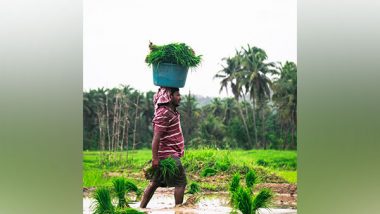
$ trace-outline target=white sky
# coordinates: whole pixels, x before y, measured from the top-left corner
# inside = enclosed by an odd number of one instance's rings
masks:
[[[189,71],[185,87],[181,89],[181,94],[187,94],[190,90],[192,94],[208,96],[226,96],[225,90],[219,95],[220,80],[212,78],[221,68],[222,58],[234,55],[236,49],[247,45],[256,46],[265,50],[270,61],[279,61],[283,63],[287,60],[297,62],[297,0],[221,0],[217,1],[205,0],[84,0],[84,21],[83,25],[84,33],[84,53],[83,57],[84,63],[83,89],[87,90],[100,87],[110,88],[125,84],[144,92],[151,90],[156,91],[159,87],[153,85],[152,70],[144,61],[146,56],[149,52],[148,44],[151,40],[154,44],[161,45],[176,42],[184,42],[193,48],[196,53],[203,55],[202,65],[193,71]]]

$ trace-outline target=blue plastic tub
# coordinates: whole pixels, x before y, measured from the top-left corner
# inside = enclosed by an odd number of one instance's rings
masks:
[[[181,66],[176,64],[165,63],[161,63],[159,64],[153,65],[153,79],[154,85],[159,86],[170,87],[174,87],[181,88],[185,86],[188,71],[188,67]]]

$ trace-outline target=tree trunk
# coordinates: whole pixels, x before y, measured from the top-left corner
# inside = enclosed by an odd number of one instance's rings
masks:
[[[138,116],[139,100],[139,96],[138,94],[137,99],[136,105],[135,116],[134,128],[133,133],[133,148],[131,149],[135,150],[136,144],[136,137],[137,121]]]
[[[124,131],[125,136],[126,150],[126,162],[128,162],[128,137],[129,127],[128,112],[128,105],[126,102],[125,107],[125,133]]]
[[[257,149],[258,146],[258,142],[257,131],[256,116],[256,109],[255,100],[253,100],[253,123],[254,129],[255,139],[255,143]]]
[[[99,134],[99,144],[100,144],[99,146],[101,151],[104,151],[105,148],[103,147],[105,147],[104,142],[104,136],[103,138],[104,133],[102,132],[104,132],[102,126],[103,126],[103,122],[102,117],[103,117],[101,113],[102,112],[98,112],[97,114],[98,118]]]
[[[109,118],[108,103],[108,97],[106,93],[106,127],[107,131],[108,143],[108,150],[110,151],[111,146],[110,145],[111,141],[110,140],[109,123]]]
[[[238,108],[241,118],[242,118],[246,133],[248,140],[248,145],[252,147],[252,142],[251,137],[249,133],[248,127],[244,116],[239,102],[237,99],[237,104]]]
[[[117,114],[118,98],[117,94],[116,96],[116,99],[114,105],[113,115],[112,132],[112,141],[111,146],[112,144],[112,149],[110,149],[114,152],[115,151],[116,131]]]
[[[264,150],[266,150],[267,144],[265,134],[266,134],[265,131],[265,110],[264,103],[262,103],[261,111],[262,121],[262,141],[264,148]]]

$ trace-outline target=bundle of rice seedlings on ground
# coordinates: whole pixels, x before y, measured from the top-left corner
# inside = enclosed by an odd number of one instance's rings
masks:
[[[253,170],[249,170],[249,171],[246,175],[246,184],[248,188],[252,190],[253,186],[257,181],[257,177],[255,172]]]
[[[150,53],[146,57],[145,61],[149,66],[153,64],[167,63],[176,64],[186,67],[194,67],[198,66],[201,60],[201,55],[196,55],[192,48],[184,43],[173,43],[166,45],[161,46],[155,45],[150,42],[149,49],[150,47]]]
[[[128,206],[125,196],[125,194],[127,190],[126,179],[122,177],[118,177],[120,178],[116,178],[111,182],[113,183],[115,192],[118,199],[118,207],[122,207],[121,208]]]
[[[212,168],[206,168],[199,174],[203,177],[206,177],[215,175],[217,172],[218,171]]]
[[[126,191],[129,192],[135,192],[138,199],[141,196],[142,192],[142,190],[138,188],[136,184],[129,180],[127,180],[125,181]]]
[[[95,203],[95,209],[94,214],[113,214],[114,212],[114,208],[112,204],[110,191],[108,188],[104,187],[99,187],[101,188],[96,189],[94,193]]]
[[[231,183],[230,181],[229,191],[232,192],[236,191],[237,189],[240,185],[240,175],[236,173],[232,178]]]
[[[234,176],[233,176],[229,186],[230,198],[230,202],[233,206],[236,202],[235,202],[236,200],[236,193],[237,191],[240,187],[240,175],[237,173],[235,173]]]
[[[253,204],[252,193],[249,189],[240,187],[238,187],[234,194],[234,204],[235,208],[239,209],[243,214],[254,214],[255,212],[253,209]]]
[[[194,182],[193,182],[189,185],[189,189],[187,193],[194,194],[198,192],[200,192],[200,185],[198,183]]]
[[[254,198],[252,206],[252,209],[255,211],[260,208],[264,208],[268,207],[268,204],[269,206],[272,198],[273,198],[273,194],[271,190],[266,188],[265,188],[261,190],[258,195]]]

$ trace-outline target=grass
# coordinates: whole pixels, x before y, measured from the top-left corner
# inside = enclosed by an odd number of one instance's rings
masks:
[[[209,178],[224,175],[228,177],[222,181],[229,182],[233,174],[238,173],[245,176],[251,168],[255,170],[257,178],[260,182],[266,182],[270,174],[277,176],[289,183],[297,183],[297,172],[292,163],[297,161],[297,155],[295,151],[259,150],[223,150],[209,149],[197,150],[187,149],[184,156],[181,160],[188,176],[200,176],[200,173],[207,168],[215,169],[217,173]],[[142,170],[143,166],[151,159],[151,150],[146,149],[130,152],[128,156],[128,163],[126,160],[126,153],[122,152],[122,162],[117,164],[105,164],[101,165],[100,155],[100,151],[83,151],[83,187],[112,186],[112,182],[113,176],[109,176],[109,173],[116,173],[134,182],[140,189],[144,189],[149,182],[144,177]],[[215,185],[205,181],[208,177],[201,178],[203,179],[193,180],[200,184],[201,188],[213,191],[222,190],[227,191],[229,185]],[[257,165],[258,160],[262,160],[268,163],[273,163],[266,166]],[[113,159],[118,159],[120,153],[118,152]],[[284,167],[284,163],[291,163]]]
[[[209,183],[204,182],[203,184],[203,181],[200,185],[200,186],[202,190],[217,191],[222,190],[219,188],[221,187],[215,184]]]

